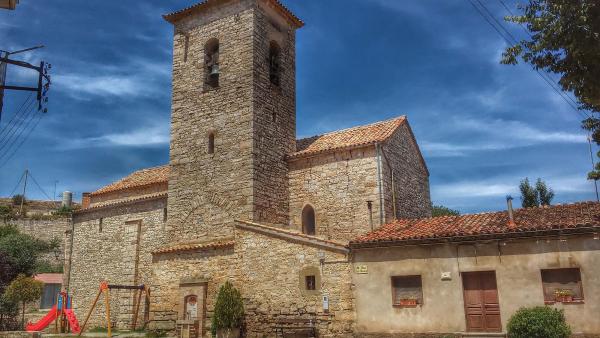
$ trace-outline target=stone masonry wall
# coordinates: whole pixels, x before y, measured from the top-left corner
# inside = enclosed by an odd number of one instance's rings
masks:
[[[209,7],[203,13],[190,15],[175,24],[173,63],[173,80],[169,191],[168,208],[171,215],[168,225],[171,240],[175,242],[213,237],[231,236],[234,218],[249,219],[253,218],[253,154],[253,84],[254,14],[253,1],[245,0],[224,6]],[[220,72],[218,88],[208,88],[205,84],[205,45],[212,37],[219,40],[219,64]],[[208,154],[208,137],[212,132],[215,136],[214,154]],[[187,59],[185,55],[186,35],[188,40]]]
[[[377,166],[375,148],[370,147],[326,154],[290,161],[290,228],[302,232],[302,210],[308,203],[314,208],[316,216],[316,236],[343,241],[348,241],[359,235],[371,231],[367,201],[373,201],[373,221],[376,228],[379,224],[379,190],[377,180]]]
[[[354,313],[350,274],[350,266],[345,255],[340,253],[334,253],[310,246],[290,242],[245,230],[237,229],[235,235],[235,245],[229,248],[201,250],[195,252],[173,253],[155,255],[154,260],[152,328],[173,329],[177,319],[181,319],[183,315],[176,310],[182,308],[183,298],[179,289],[188,285],[206,283],[206,304],[198,308],[206,308],[206,316],[203,324],[205,337],[210,337],[210,325],[218,288],[229,279],[240,291],[244,300],[246,316],[245,330],[248,337],[273,336],[273,326],[278,318],[314,318],[318,324],[320,336],[328,336],[351,332]],[[308,268],[319,271],[322,289],[311,292],[304,291],[302,271]],[[322,297],[323,293],[329,296],[329,312],[323,312]],[[324,264],[320,265],[320,258],[324,259]]]
[[[431,216],[431,205],[429,185],[429,174],[420,156],[419,151],[409,126],[405,123],[399,127],[396,131],[382,146],[381,166],[385,212],[384,224],[398,218],[419,218]],[[394,198],[393,189],[395,189],[396,216],[393,207]],[[392,185],[392,169],[394,173],[394,179]]]
[[[254,120],[253,124],[254,130],[253,150],[254,158],[253,170],[254,188],[254,216],[253,220],[265,224],[279,225],[288,223],[289,206],[288,201],[289,192],[288,187],[288,168],[284,159],[287,154],[295,151],[296,110],[295,101],[296,94],[295,77],[295,31],[282,17],[266,6],[258,6],[255,10],[254,35],[255,39],[254,50]],[[279,86],[271,83],[270,78],[269,56],[271,43],[276,43],[280,47],[279,68],[280,82]]]
[[[101,281],[106,281],[110,284],[150,284],[152,260],[151,253],[165,243],[166,227],[163,210],[166,205],[166,199],[140,203],[121,209],[122,213],[115,213],[115,210],[95,211],[88,213],[76,214],[74,226],[72,268],[69,288],[73,298],[73,304],[76,315],[83,321],[97,294]],[[129,327],[132,316],[135,291],[115,290],[111,292],[111,321],[121,328]],[[101,297],[87,327],[106,326],[104,316],[104,296]],[[142,310],[138,322],[142,321]]]
[[[63,253],[65,248],[64,241],[66,231],[71,228],[71,218],[66,216],[64,217],[58,217],[50,219],[45,219],[37,220],[24,218],[24,219],[7,220],[4,224],[11,224],[16,225],[21,232],[31,235],[31,236],[48,242],[57,239],[60,244],[59,248],[57,249],[58,257],[57,257],[55,252],[46,253],[42,258],[43,259],[55,266],[62,266],[64,263],[64,257]]]

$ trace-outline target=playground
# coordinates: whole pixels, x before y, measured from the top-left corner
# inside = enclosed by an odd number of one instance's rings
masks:
[[[57,296],[55,304],[46,315],[35,323],[27,323],[25,330],[31,333],[41,332],[45,330],[51,333],[44,333],[44,336],[52,337],[75,336],[81,336],[85,330],[89,320],[94,310],[99,304],[102,297],[104,301],[105,327],[97,327],[85,333],[85,337],[111,337],[115,336],[124,337],[144,337],[148,335],[145,332],[149,317],[150,289],[144,285],[116,285],[105,282],[101,282],[98,292],[81,326],[76,315],[73,310],[71,296],[65,292],[60,292]],[[111,320],[111,290],[117,291],[121,290],[134,291],[133,313],[130,330],[113,332]],[[143,311],[143,318],[140,324],[139,315],[143,297],[146,305]]]

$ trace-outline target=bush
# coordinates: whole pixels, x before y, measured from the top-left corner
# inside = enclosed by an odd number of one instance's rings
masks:
[[[213,336],[216,336],[218,329],[229,329],[240,328],[244,314],[243,303],[239,290],[234,288],[230,281],[228,281],[223,285],[222,285],[218,293],[215,305],[214,315],[212,319],[211,329]]]
[[[546,306],[540,306],[536,307],[519,309],[510,319],[507,326],[508,333],[508,337],[513,338],[568,338],[571,334],[571,330],[565,319],[563,310],[554,309]]]
[[[22,202],[24,205],[26,202],[26,200],[24,196],[19,194],[12,196],[12,202],[14,206],[20,206]]]

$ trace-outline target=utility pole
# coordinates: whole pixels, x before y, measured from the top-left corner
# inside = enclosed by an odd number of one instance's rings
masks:
[[[8,58],[11,55],[25,52],[45,47],[41,45],[12,52],[0,50],[0,119],[1,121],[4,96],[4,89],[27,91],[32,91],[37,92],[38,110],[42,110],[42,104],[47,102],[46,94],[49,88],[50,82],[50,77],[47,73],[52,66],[42,61],[38,67],[22,61],[12,60]],[[32,69],[39,73],[37,87],[10,86],[6,84],[6,77],[7,67],[8,63],[17,66]],[[43,83],[44,78],[48,82]]]
[[[596,169],[595,166],[593,153],[592,148],[591,136],[590,136],[588,132],[587,140],[588,140],[590,156],[591,160],[592,167],[592,171]],[[593,180],[594,182],[595,187],[595,191],[597,202],[600,202],[600,196],[599,196],[597,180]]]
[[[60,181],[56,180],[54,182],[54,189],[53,198],[55,202],[56,200],[56,193],[57,183]]]
[[[19,216],[20,214],[22,217],[22,213],[25,199],[27,183],[28,179],[29,172],[27,168],[25,171],[25,178],[23,190],[20,206]]]

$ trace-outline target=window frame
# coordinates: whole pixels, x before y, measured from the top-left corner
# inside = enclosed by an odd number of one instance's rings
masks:
[[[204,79],[204,89],[205,91],[217,89],[220,87],[220,76],[221,72],[220,61],[220,42],[218,38],[211,38],[205,43],[204,48],[204,70],[205,74]],[[211,71],[214,66],[219,70],[215,77],[211,76]]]
[[[543,295],[545,304],[566,303],[568,304],[573,303],[584,303],[585,297],[580,267],[570,267],[568,268],[554,268],[540,269],[540,273],[542,290]],[[576,282],[575,282],[580,296],[576,297],[572,296],[572,300],[558,300],[555,295],[551,295],[546,292],[546,285],[553,282],[546,279],[548,278],[547,273],[552,272],[567,271],[571,270],[575,273]],[[566,275],[570,277],[570,275]]]
[[[390,276],[390,280],[391,292],[392,299],[391,299],[393,307],[402,308],[407,308],[421,306],[424,304],[423,285],[423,280],[422,275],[394,275]],[[409,279],[411,278],[418,278],[419,283],[420,295],[416,300],[416,304],[403,304],[396,302],[397,296],[397,288],[394,281],[401,279]]]
[[[305,290],[308,291],[315,291],[317,290],[316,283],[317,280],[316,275],[305,275]],[[311,285],[312,287],[312,288],[310,287]],[[311,284],[312,282],[312,286]]]

